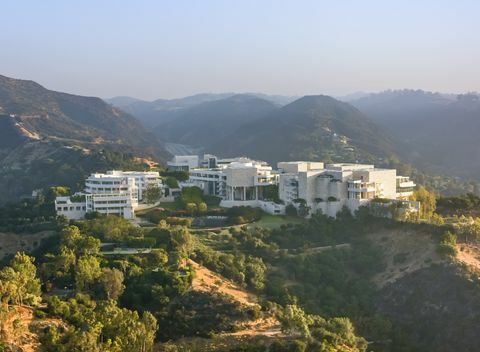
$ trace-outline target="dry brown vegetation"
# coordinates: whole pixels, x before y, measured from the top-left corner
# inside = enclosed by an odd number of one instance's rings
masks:
[[[39,333],[49,326],[65,326],[65,324],[62,320],[50,318],[47,319],[43,318],[41,319],[34,316],[34,311],[31,307],[23,306],[16,306],[11,307],[4,322],[1,326],[0,335],[3,343],[12,348],[13,351],[30,352],[40,351]]]
[[[258,306],[258,296],[248,292],[238,285],[216,273],[191,260],[189,262],[195,271],[195,275],[192,284],[192,289],[196,291],[211,293],[218,293],[227,296],[245,306]],[[225,335],[238,336],[271,336],[280,334],[280,323],[274,316],[262,316],[258,319],[241,324],[238,331]]]
[[[373,242],[380,246],[385,259],[386,267],[383,271],[374,277],[374,281],[379,287],[383,287],[388,284],[392,283],[403,277],[420,269],[428,267],[432,264],[446,261],[436,253],[436,245],[430,234],[426,232],[420,232],[416,230],[402,229],[386,229],[370,234],[369,237]]]

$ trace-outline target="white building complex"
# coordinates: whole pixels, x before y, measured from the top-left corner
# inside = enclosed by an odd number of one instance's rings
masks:
[[[285,205],[291,204],[297,207],[301,204],[306,205],[313,214],[320,211],[329,216],[333,217],[345,206],[353,213],[361,206],[367,204],[375,199],[389,200],[393,202],[403,202],[405,207],[412,210],[418,210],[418,203],[409,202],[408,198],[413,194],[414,183],[404,176],[396,176],[396,169],[384,169],[376,168],[372,165],[343,163],[331,164],[326,164],[319,162],[281,162],[277,164],[280,172],[279,181],[279,197]]]
[[[275,203],[267,197],[267,188],[277,185],[278,179],[278,173],[274,172],[271,166],[264,162],[252,160],[244,157],[229,159],[218,159],[209,155],[207,156],[209,168],[198,168],[190,170],[190,177],[188,183],[184,186],[197,186],[201,188],[205,194],[220,197],[222,200],[220,205],[225,207],[244,206],[259,207],[272,214],[279,214],[283,213],[283,205]]]
[[[106,173],[93,173],[86,179],[84,192],[78,193],[71,197],[57,197],[55,201],[55,206],[57,215],[63,215],[70,219],[83,219],[86,213],[97,212],[104,214],[114,214],[129,219],[135,218],[135,210],[144,199],[145,192],[147,188],[153,186],[162,188],[161,180],[158,172],[117,171],[113,170]]]

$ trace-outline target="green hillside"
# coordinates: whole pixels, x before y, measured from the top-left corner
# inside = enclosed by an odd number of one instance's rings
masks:
[[[239,155],[245,155],[273,162],[285,160],[364,161],[379,161],[395,153],[391,143],[385,136],[382,129],[351,105],[336,100],[327,96],[306,96],[289,104],[261,119],[244,126],[225,138],[214,146],[214,151],[226,156]]]

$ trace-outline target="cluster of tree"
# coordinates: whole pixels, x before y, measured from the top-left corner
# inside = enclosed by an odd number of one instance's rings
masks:
[[[87,221],[79,222],[77,225],[82,231],[102,240],[108,242],[127,242],[133,239],[142,239],[144,236],[144,230],[140,227],[134,225],[129,221],[122,217],[111,215],[100,215],[95,218]]]
[[[158,336],[161,341],[166,341],[179,338],[186,336],[196,336],[212,338],[218,333],[223,332],[234,332],[240,322],[258,318],[260,306],[246,307],[226,296],[216,293],[208,293],[191,291],[180,296],[174,301],[168,307],[159,317],[159,324],[163,327],[159,331]]]
[[[437,201],[437,212],[443,215],[463,214],[464,215],[471,214],[477,215],[480,211],[480,197],[472,193],[468,193],[463,195],[458,196],[446,197],[440,197]]]
[[[280,248],[287,249],[294,249],[308,246],[310,247],[323,246],[343,243],[357,237],[365,232],[366,226],[362,226],[364,217],[372,217],[362,209],[361,214],[354,218],[348,209],[344,208],[338,213],[336,218],[329,217],[320,213],[313,215],[308,221],[293,225],[282,225],[281,228],[272,230],[268,237],[268,242],[275,242]]]
[[[189,172],[187,171],[182,171],[176,170],[178,171],[169,170],[165,170],[160,173],[162,177],[168,178],[169,177],[179,181],[187,181],[189,178]]]
[[[46,351],[57,352],[81,351],[104,352],[114,352],[133,351],[146,352],[152,349],[158,327],[157,321],[151,313],[145,311],[141,316],[135,311],[118,307],[114,300],[94,301],[87,295],[79,294],[65,301],[61,300],[56,296],[47,297],[47,311],[50,316],[60,317],[70,325],[65,329],[51,325],[41,337],[42,346]]]
[[[187,210],[192,216],[196,214],[203,214],[207,212],[208,206],[204,199],[203,191],[198,187],[195,186],[191,187],[183,187],[182,190],[181,196],[176,199],[177,204],[179,208]]]
[[[305,351],[305,349],[323,351],[356,351],[361,352],[367,350],[368,342],[363,338],[357,336],[353,325],[348,318],[335,318],[325,319],[317,315],[306,314],[301,307],[294,304],[287,305],[280,316],[282,331],[289,334],[297,335],[306,340],[309,345],[301,344],[296,349]],[[274,350],[279,351],[285,351],[285,349],[278,347],[274,344]]]
[[[57,249],[52,253],[47,253],[44,257],[44,261],[40,268],[40,273],[42,278],[49,288],[56,287],[69,287],[74,288],[78,292],[87,292],[101,298],[110,298],[117,299],[122,293],[124,289],[124,276],[122,272],[114,268],[101,267],[101,261],[98,256],[100,245],[100,240],[92,236],[86,235],[80,231],[78,227],[72,225],[64,228],[61,232],[60,243]]]
[[[265,278],[266,266],[261,258],[237,252],[229,253],[222,253],[205,246],[197,246],[193,258],[199,263],[233,281],[241,285],[245,285],[249,288],[256,291],[262,291],[265,286]]]
[[[455,221],[453,226],[456,234],[458,235],[460,239],[466,243],[477,243],[480,239],[480,218],[477,218],[461,216],[462,217],[456,217],[456,221]]]
[[[38,199],[26,199],[16,203],[10,203],[6,204],[0,208],[0,231],[5,232],[13,232],[17,233],[28,232],[32,233],[47,230],[57,229],[56,217],[53,204],[44,200],[45,199],[36,198]]]

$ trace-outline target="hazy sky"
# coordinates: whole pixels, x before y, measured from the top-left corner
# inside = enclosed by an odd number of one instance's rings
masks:
[[[51,89],[86,95],[105,97],[126,95],[147,99],[176,97],[202,92],[258,92],[293,95],[316,94],[341,95],[358,91],[376,91],[392,88],[417,88],[447,92],[480,91],[480,1],[404,0],[351,0],[293,0],[289,1],[273,0],[194,0],[188,1],[88,0],[4,0],[0,6],[0,74],[34,80]]]

